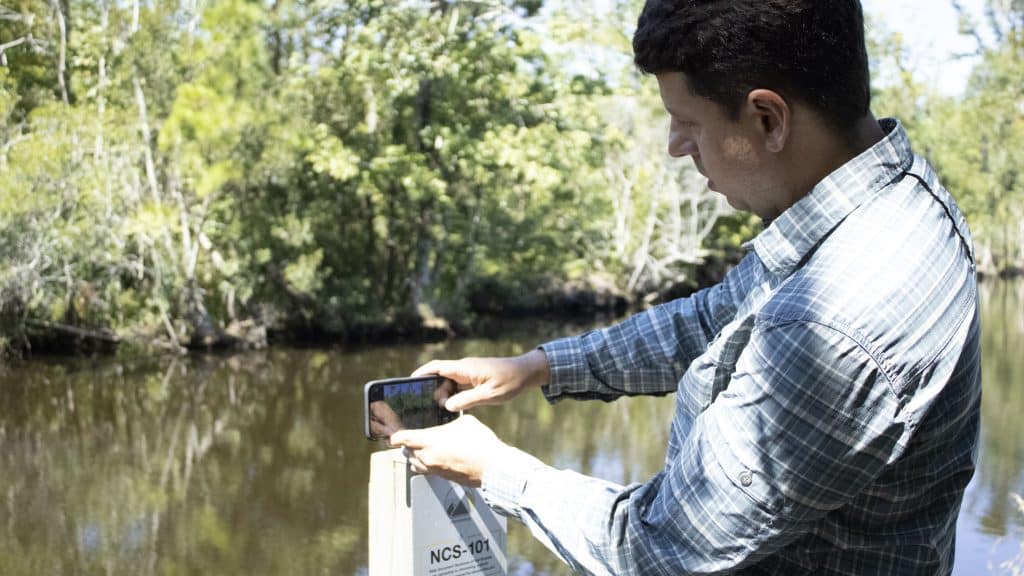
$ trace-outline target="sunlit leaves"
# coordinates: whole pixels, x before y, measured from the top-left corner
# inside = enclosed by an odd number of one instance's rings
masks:
[[[351,179],[358,175],[360,168],[359,163],[360,159],[353,151],[346,147],[340,139],[330,134],[328,126],[324,124],[318,124],[315,130],[313,149],[308,158],[317,173],[325,173],[337,180],[343,182]]]

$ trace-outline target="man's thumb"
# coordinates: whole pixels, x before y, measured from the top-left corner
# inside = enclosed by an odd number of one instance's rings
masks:
[[[435,375],[450,379],[459,384],[469,384],[470,379],[464,372],[459,361],[443,360],[433,360],[418,368],[413,372],[412,377],[421,377]]]

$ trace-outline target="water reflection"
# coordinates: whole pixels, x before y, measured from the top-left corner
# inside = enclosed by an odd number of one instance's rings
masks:
[[[369,453],[381,447],[362,438],[362,383],[372,379],[405,374],[432,357],[518,354],[539,341],[579,329],[553,326],[529,326],[500,332],[501,336],[432,346],[403,346],[350,352],[276,350],[226,358],[214,357],[127,363],[104,360],[50,361],[0,368],[0,572],[6,575],[69,574],[145,575],[150,574],[365,574],[367,509],[366,496]],[[1018,383],[1024,379],[1024,312],[1020,285],[998,284],[984,287],[984,382],[981,463],[965,500],[958,547],[957,574],[977,574],[1015,553],[1024,531],[1024,517],[1011,510],[1008,492],[1024,492],[1024,395]],[[610,404],[565,402],[553,408],[533,393],[504,408],[484,409],[477,414],[504,439],[554,464],[620,482],[643,481],[660,468],[672,411],[672,399],[631,399]],[[564,574],[568,572],[513,521],[509,532],[510,574]]]
[[[1024,402],[1024,366],[1020,357],[1024,350],[1024,313],[1021,309],[1021,297],[1011,286],[1001,285],[988,288],[988,307],[983,321],[987,323],[982,349],[986,383],[983,399],[985,426],[983,430],[983,448],[986,457],[980,461],[979,480],[989,494],[1006,494],[1011,490],[1018,490],[1021,485],[1021,464],[1024,460],[1024,435],[1020,424]],[[1020,527],[1022,518],[1017,514],[1009,515],[1012,510],[1008,502],[991,501],[979,516],[982,529],[987,533],[999,536],[1006,536],[1008,522],[1014,522]]]
[[[982,336],[983,380],[981,445],[978,469],[966,493],[958,526],[957,561],[953,576],[972,576],[985,573],[1013,574],[999,565],[1022,553],[1021,544],[1024,540],[1024,516],[1011,501],[1010,493],[1024,494],[1024,358],[1024,283],[990,283],[981,285],[983,331]]]

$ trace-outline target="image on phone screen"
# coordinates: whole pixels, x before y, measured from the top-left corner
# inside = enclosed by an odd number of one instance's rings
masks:
[[[398,378],[368,382],[364,390],[365,399],[364,407],[365,435],[371,439],[386,439],[399,430],[427,428],[447,423],[457,418],[460,413],[446,411],[444,405],[448,398],[456,393],[457,385],[451,380],[437,376],[429,376],[417,378]]]

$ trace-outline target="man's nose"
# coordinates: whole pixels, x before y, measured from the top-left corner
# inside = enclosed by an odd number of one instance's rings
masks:
[[[678,158],[694,155],[696,152],[696,147],[693,141],[690,139],[678,134],[671,134],[669,138],[668,149],[668,153],[671,157]]]

